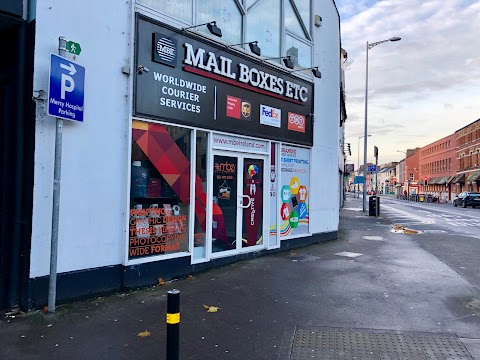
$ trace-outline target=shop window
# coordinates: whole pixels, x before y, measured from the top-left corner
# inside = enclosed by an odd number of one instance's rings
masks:
[[[280,151],[280,194],[281,204],[279,208],[280,216],[280,237],[283,238],[309,234],[309,201],[310,181],[310,150],[307,149],[282,145]]]
[[[133,259],[151,256],[185,252],[189,250],[188,233],[190,217],[189,211],[190,195],[190,179],[191,175],[190,158],[191,130],[178,127],[134,121],[132,127],[131,186],[130,196],[129,259]]]
[[[215,21],[217,22],[217,26],[221,28],[222,32],[222,40],[232,44],[241,43],[242,41],[242,16],[238,7],[234,0],[212,0],[208,1],[197,1],[197,23],[200,24]],[[198,29],[206,34],[210,35],[210,33],[206,27],[199,27]]]
[[[311,57],[312,51],[312,47],[309,45],[299,40],[292,36],[287,34],[286,37],[286,48],[287,50],[286,55],[291,57],[295,64],[299,66],[304,68],[308,68],[312,67],[312,61]]]
[[[294,0],[294,2],[305,26],[309,33],[311,30],[311,0]]]
[[[285,28],[290,31],[304,38],[306,38],[304,31],[296,14],[291,4],[290,0],[285,0]],[[287,49],[289,48],[287,44]]]
[[[145,5],[153,9],[177,19],[187,23],[193,23],[193,14],[192,10],[193,6],[193,0],[177,0],[173,1],[159,0],[137,0],[138,3]]]
[[[248,12],[247,18],[248,26],[246,26],[246,41],[257,41],[264,57],[280,57],[280,47],[281,31],[280,20],[281,0],[262,0]],[[280,62],[280,60],[275,61]]]
[[[244,0],[246,7],[248,8],[258,1],[259,0]]]

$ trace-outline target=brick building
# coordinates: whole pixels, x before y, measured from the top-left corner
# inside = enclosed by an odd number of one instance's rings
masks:
[[[456,177],[457,164],[456,162],[457,154],[456,141],[457,137],[455,133],[431,143],[421,148],[419,152],[420,179],[419,183],[421,193],[432,194],[438,197],[442,200],[450,200],[456,195],[456,186],[450,182]],[[425,179],[427,179],[427,185],[425,185]]]
[[[457,194],[463,191],[480,191],[480,118],[472,123],[456,131],[455,134],[457,146],[456,151],[456,159],[457,169],[456,176],[452,181],[456,186],[456,192]]]
[[[406,159],[400,162],[401,174],[398,179],[401,179],[402,194],[406,192],[410,195],[419,194],[419,187],[418,183],[420,179],[419,162],[419,154],[420,148],[416,148],[414,149],[408,149],[406,152]]]

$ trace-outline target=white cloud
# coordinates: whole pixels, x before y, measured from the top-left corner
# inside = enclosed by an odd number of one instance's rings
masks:
[[[402,41],[382,44],[369,50],[369,93],[368,116],[369,132],[373,135],[369,139],[369,149],[376,145],[383,150],[380,163],[401,159],[402,155],[395,151],[424,146],[429,143],[446,136],[480,117],[480,48],[478,41],[480,30],[480,0],[380,0],[375,3],[364,1],[336,0],[341,15],[342,45],[348,53],[351,63],[346,72],[347,126],[347,142],[352,143],[352,149],[356,149],[358,137],[364,133],[365,56],[367,39],[370,43],[400,35]],[[352,154],[355,161],[358,154]]]

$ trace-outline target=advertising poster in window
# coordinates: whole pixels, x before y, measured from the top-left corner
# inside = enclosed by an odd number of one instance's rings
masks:
[[[280,193],[281,205],[279,210],[281,219],[280,226],[280,237],[283,238],[309,234],[309,202],[308,195],[310,180],[310,153],[309,149],[281,145],[281,160]]]

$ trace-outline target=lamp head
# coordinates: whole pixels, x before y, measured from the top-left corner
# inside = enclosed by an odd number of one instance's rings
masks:
[[[283,58],[284,65],[288,68],[291,69],[295,68],[294,67],[294,63],[291,59],[290,56],[285,57],[287,58]]]
[[[222,32],[220,28],[216,26],[216,21],[213,21],[209,23],[208,22],[207,27],[211,34],[216,36],[218,37],[222,37]]]
[[[388,40],[392,42],[399,41],[402,39],[400,37],[393,37]]]
[[[249,45],[251,52],[256,55],[259,56],[261,55],[261,50],[259,46],[258,45],[258,41],[252,41],[254,42],[250,42]]]

